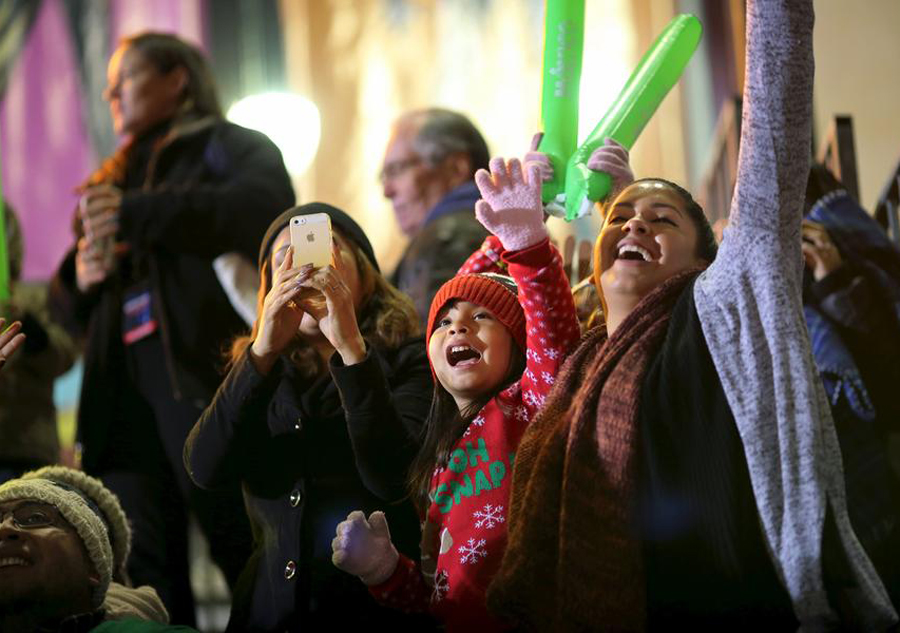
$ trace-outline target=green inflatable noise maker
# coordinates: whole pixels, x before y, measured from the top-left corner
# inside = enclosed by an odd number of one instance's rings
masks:
[[[640,134],[665,97],[678,80],[697,47],[702,35],[702,26],[695,16],[686,13],[676,16],[646,52],[613,104],[583,143],[573,151],[569,151],[564,171],[559,169],[567,149],[575,145],[573,138],[577,130],[577,81],[559,72],[560,62],[575,54],[574,48],[559,52],[560,42],[578,43],[578,57],[583,43],[583,0],[572,2],[548,0],[545,37],[542,115],[545,136],[539,148],[550,156],[554,169],[554,181],[543,184],[542,197],[545,202],[565,200],[565,219],[569,221],[588,214],[594,202],[601,200],[609,194],[612,185],[610,175],[589,169],[586,164],[592,153],[609,137],[630,150]],[[554,98],[557,91],[548,96],[548,86],[559,86],[559,76],[565,77],[564,85],[575,84],[574,90],[568,92],[568,99]],[[563,32],[562,25],[580,33],[581,37],[562,38],[559,34]],[[551,29],[558,36],[551,42]],[[561,119],[566,119],[571,127],[564,126]]]
[[[538,149],[548,156],[554,169],[554,178],[542,185],[542,199],[544,203],[551,202],[564,192],[566,165],[576,149],[579,117],[579,88],[582,63],[585,7],[584,0],[548,0],[546,6],[543,61],[541,128],[544,134]]]
[[[11,297],[10,278],[10,266],[6,230],[5,206],[3,197],[2,186],[2,177],[0,177],[0,302],[8,301]]]

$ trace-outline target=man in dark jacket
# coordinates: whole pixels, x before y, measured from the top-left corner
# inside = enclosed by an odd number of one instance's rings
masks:
[[[78,418],[84,470],[99,477],[119,496],[134,525],[134,546],[128,569],[135,582],[156,587],[176,623],[194,623],[187,557],[187,508],[193,510],[210,543],[210,552],[232,586],[251,551],[251,534],[239,489],[207,494],[191,483],[181,463],[185,438],[220,384],[225,347],[246,327],[234,310],[214,273],[213,259],[235,251],[253,261],[269,222],[295,200],[279,149],[265,136],[223,120],[208,64],[197,49],[170,35],[148,33],[124,40],[110,62],[107,94],[116,130],[126,142],[86,183],[76,221],[77,244],[65,257],[52,283],[51,297],[57,312],[74,332],[86,337],[84,375]]]
[[[381,174],[384,196],[391,200],[396,218],[402,230],[411,240],[392,278],[393,283],[412,298],[422,323],[426,323],[431,300],[441,285],[452,277],[472,252],[478,249],[487,234],[474,215],[474,204],[481,197],[473,180],[476,170],[488,167],[489,155],[485,140],[475,126],[462,114],[442,109],[432,108],[406,113],[395,122],[385,155]]]

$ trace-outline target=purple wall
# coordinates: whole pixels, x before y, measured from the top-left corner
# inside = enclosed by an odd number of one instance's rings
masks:
[[[82,88],[75,59],[75,48],[70,36],[62,0],[44,0],[32,30],[11,72],[7,89],[0,103],[0,154],[4,194],[22,220],[26,251],[23,277],[28,280],[45,280],[51,276],[65,252],[72,245],[71,218],[77,199],[74,189],[99,163],[85,124]],[[149,29],[179,33],[192,42],[205,44],[205,0],[111,0],[109,13],[111,45],[122,35]]]
[[[0,105],[0,151],[4,194],[21,219],[25,242],[25,261],[23,277],[30,280],[42,280],[51,276],[66,249],[72,242],[71,217],[77,198],[73,189],[89,172],[96,162],[82,117],[79,75],[74,59],[74,51],[61,0],[45,0],[26,43],[11,73],[6,93]]]

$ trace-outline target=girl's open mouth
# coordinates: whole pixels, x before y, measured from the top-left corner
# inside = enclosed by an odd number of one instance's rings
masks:
[[[465,367],[473,365],[477,363],[481,360],[481,353],[472,347],[467,345],[452,345],[447,348],[446,355],[448,364],[452,367]]]

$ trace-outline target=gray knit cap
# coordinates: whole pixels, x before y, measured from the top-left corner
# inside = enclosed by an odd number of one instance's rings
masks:
[[[65,478],[56,479],[38,477],[33,473],[28,473],[22,478],[12,480],[0,485],[0,502],[24,499],[32,499],[53,505],[75,530],[83,543],[100,581],[92,597],[93,607],[98,608],[102,604],[112,576],[114,560],[109,530],[102,511],[86,491],[99,482],[83,473],[66,468]]]
[[[117,496],[98,479],[87,475],[83,472],[63,466],[54,465],[45,467],[22,474],[23,479],[39,478],[62,482],[76,488],[93,501],[100,510],[109,532],[113,556],[113,579],[120,582],[128,576],[125,570],[132,543],[132,532],[129,522]]]

